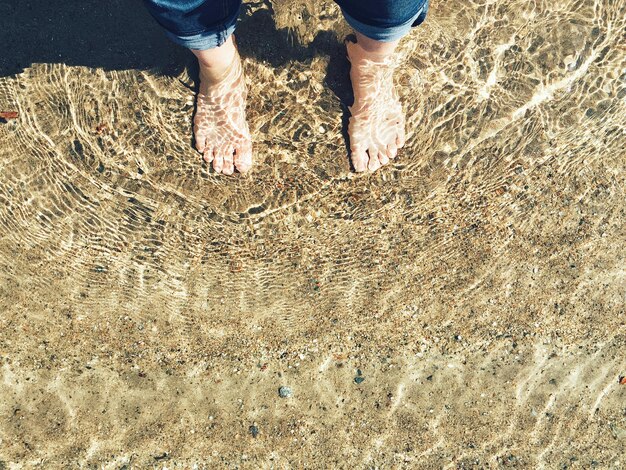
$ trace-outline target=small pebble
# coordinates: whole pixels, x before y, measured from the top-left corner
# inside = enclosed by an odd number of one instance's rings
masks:
[[[281,386],[278,391],[280,397],[282,398],[286,398],[291,397],[293,393],[291,389],[289,387],[285,386]]]
[[[325,133],[325,131],[326,131],[324,127],[320,125],[318,130],[319,130],[320,133]]]
[[[365,379],[362,377],[359,376],[354,378],[354,382],[358,384],[362,383]]]
[[[254,425],[252,425],[249,427],[249,431],[253,438],[256,438],[258,434],[258,427]]]

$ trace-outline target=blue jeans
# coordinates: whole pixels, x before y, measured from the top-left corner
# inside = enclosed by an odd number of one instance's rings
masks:
[[[156,20],[165,30],[168,37],[176,43],[190,49],[203,50],[221,46],[234,31],[241,6],[241,0],[143,0],[149,11]],[[394,41],[406,35],[411,29],[424,21],[428,8],[428,0],[335,0],[340,7],[347,22],[358,32],[369,38],[380,41]]]

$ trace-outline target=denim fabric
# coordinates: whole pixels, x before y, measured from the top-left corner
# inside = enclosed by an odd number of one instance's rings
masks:
[[[336,0],[337,4],[342,8],[342,12],[347,23],[356,31],[367,37],[378,41],[389,42],[397,40],[408,34],[412,27],[416,27],[425,20],[429,4],[428,0],[415,1],[405,0],[397,0],[384,2],[349,0]]]
[[[178,44],[191,49],[203,50],[220,46],[235,29],[242,0],[144,0],[149,12],[164,29],[171,40]],[[347,22],[358,32],[372,39],[383,41],[393,41],[407,34],[411,28],[424,22],[428,7],[428,0],[335,0],[340,7]]]
[[[174,42],[190,49],[202,50],[217,47],[223,44],[235,28],[241,5],[241,0],[144,0],[147,9],[156,20],[165,30],[168,37]]]

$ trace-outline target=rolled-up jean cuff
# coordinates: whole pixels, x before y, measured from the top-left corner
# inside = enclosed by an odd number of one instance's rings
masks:
[[[222,45],[235,30],[239,14],[240,8],[238,8],[236,12],[222,23],[215,27],[194,35],[186,36],[177,35],[167,30],[166,33],[167,37],[175,43],[187,48],[195,50],[204,50],[218,47]]]
[[[409,33],[413,26],[412,26],[428,6],[428,2],[425,2],[421,9],[410,19],[404,23],[392,27],[374,26],[363,23],[351,16],[342,8],[342,12],[347,23],[356,31],[371,39],[383,42],[392,42],[400,39]]]

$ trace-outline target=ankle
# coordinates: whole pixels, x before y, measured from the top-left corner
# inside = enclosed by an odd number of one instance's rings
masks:
[[[228,62],[224,61],[214,62],[207,64],[199,61],[199,69],[200,81],[208,85],[216,85],[222,82],[229,74],[239,60],[239,56],[236,53]]]
[[[363,66],[374,65],[378,65],[382,66],[392,64],[394,60],[395,55],[393,51],[369,51],[363,48],[359,43],[347,42],[346,46],[349,60],[352,66],[351,68],[351,72],[355,72]]]
[[[236,46],[235,45],[233,35],[228,37],[225,43],[218,47],[206,50],[192,50],[192,53],[197,57],[199,65],[201,81],[205,81],[212,84],[221,81],[239,58]]]
[[[361,55],[365,58],[376,61],[384,60],[386,58],[392,56],[399,42],[400,41],[393,41],[389,42],[379,41],[369,38],[357,32],[355,34],[357,39],[356,44]]]

